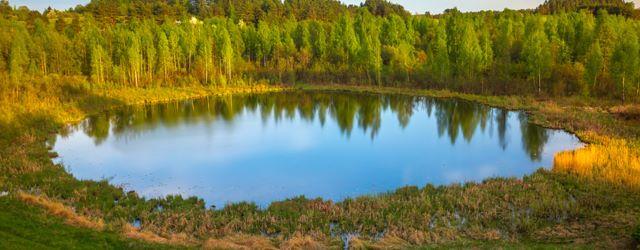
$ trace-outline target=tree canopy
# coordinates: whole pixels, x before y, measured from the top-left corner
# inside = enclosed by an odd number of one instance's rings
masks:
[[[47,10],[43,13],[22,8],[13,9],[5,0],[0,4],[0,76],[3,80],[1,89],[16,88],[28,80],[52,76],[85,77],[92,87],[110,87],[123,86],[142,87],[156,85],[178,86],[186,84],[220,85],[243,84],[259,81],[278,83],[333,83],[423,87],[498,94],[583,95],[631,100],[640,99],[640,69],[639,54],[640,21],[621,15],[612,15],[605,10],[568,12],[546,15],[525,11],[462,13],[454,9],[437,16],[409,15],[402,8],[384,1],[367,1],[361,6],[346,6],[334,0],[309,1],[303,0],[272,1],[244,0],[204,1],[120,0],[116,1],[94,0],[88,4],[68,11]]]

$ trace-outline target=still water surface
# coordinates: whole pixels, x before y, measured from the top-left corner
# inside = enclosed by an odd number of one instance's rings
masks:
[[[554,153],[582,146],[574,135],[531,125],[522,112],[512,112],[464,101],[393,95],[377,95],[322,92],[292,92],[274,94],[216,97],[148,106],[132,106],[90,117],[80,124],[71,126],[57,137],[54,150],[60,154],[59,162],[64,164],[74,176],[80,179],[105,180],[150,198],[176,194],[201,197],[210,205],[221,207],[228,203],[250,201],[264,207],[271,202],[303,195],[309,198],[321,198],[339,201],[345,198],[391,191],[404,186],[438,185],[481,180],[492,177],[520,177],[535,172],[538,168],[551,166]]]

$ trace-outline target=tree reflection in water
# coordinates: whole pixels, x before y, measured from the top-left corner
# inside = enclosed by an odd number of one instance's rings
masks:
[[[241,95],[221,97],[213,97],[161,104],[140,106],[131,106],[89,117],[86,121],[75,127],[83,130],[98,145],[105,141],[110,134],[123,139],[137,137],[159,126],[171,127],[202,122],[222,122],[232,124],[237,116],[245,112],[259,112],[264,123],[272,118],[277,121],[300,119],[310,122],[318,121],[324,126],[328,121],[336,124],[344,136],[349,137],[356,126],[360,130],[369,134],[373,141],[380,131],[383,111],[390,110],[396,115],[400,127],[405,128],[409,125],[416,109],[423,109],[428,116],[435,116],[439,137],[447,136],[452,145],[462,141],[470,142],[476,133],[497,133],[497,142],[502,149],[506,151],[509,133],[508,119],[511,112],[470,102],[454,99],[438,99],[400,95],[357,94],[334,92],[311,92],[297,91],[293,92],[252,95]],[[545,145],[549,139],[549,130],[529,123],[525,113],[519,112],[520,128],[522,139],[522,147],[532,160],[539,161]]]

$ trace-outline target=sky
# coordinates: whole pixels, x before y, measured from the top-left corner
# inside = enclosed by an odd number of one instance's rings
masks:
[[[434,14],[440,13],[447,9],[456,7],[462,11],[495,10],[501,10],[505,8],[516,9],[523,9],[534,8],[545,0],[390,0],[393,2],[401,4],[408,10],[414,13],[422,13],[428,11]],[[32,9],[43,10],[50,6],[57,9],[67,9],[75,6],[79,4],[85,4],[89,0],[9,0],[10,4],[14,6],[21,6],[25,5]],[[361,0],[342,0],[342,2],[349,4],[358,4],[362,2]],[[640,6],[640,0],[633,0],[637,6]]]

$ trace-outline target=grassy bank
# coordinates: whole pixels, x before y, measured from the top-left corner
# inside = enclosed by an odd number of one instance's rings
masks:
[[[635,243],[631,236],[640,216],[640,192],[636,184],[640,176],[637,167],[638,126],[635,120],[624,120],[611,111],[616,105],[577,99],[541,100],[524,97],[487,97],[447,92],[389,88],[330,86],[301,86],[305,90],[348,91],[420,95],[447,98],[461,98],[500,107],[527,110],[538,124],[572,131],[591,144],[592,153],[573,152],[557,161],[557,167],[550,171],[541,170],[520,180],[499,178],[464,185],[409,187],[385,194],[350,199],[337,203],[321,200],[310,200],[303,197],[274,203],[263,211],[253,204],[245,203],[230,205],[220,210],[205,209],[203,201],[197,198],[171,197],[147,200],[132,192],[127,193],[105,182],[79,181],[65,171],[64,167],[52,163],[46,141],[65,123],[77,121],[89,114],[123,105],[158,102],[211,95],[279,91],[283,88],[269,86],[221,88],[197,87],[103,90],[87,88],[71,83],[45,92],[28,91],[3,102],[0,123],[3,132],[0,136],[0,191],[9,192],[5,198],[0,198],[0,209],[7,211],[23,208],[24,215],[15,217],[22,232],[29,232],[29,223],[50,223],[41,219],[45,213],[57,215],[52,220],[70,230],[83,230],[66,241],[81,244],[98,236],[106,244],[142,244],[134,239],[177,247],[235,248],[240,247],[280,248],[341,247],[346,241],[353,247],[399,247],[422,246],[449,247],[484,246],[488,248],[499,245],[519,247],[540,246],[593,246],[632,247]],[[2,228],[0,233],[15,235],[15,244],[31,236]],[[141,228],[133,228],[131,224],[135,219],[141,222]],[[50,243],[63,236],[53,235],[44,244]],[[612,150],[603,151],[612,145],[618,146]]]

